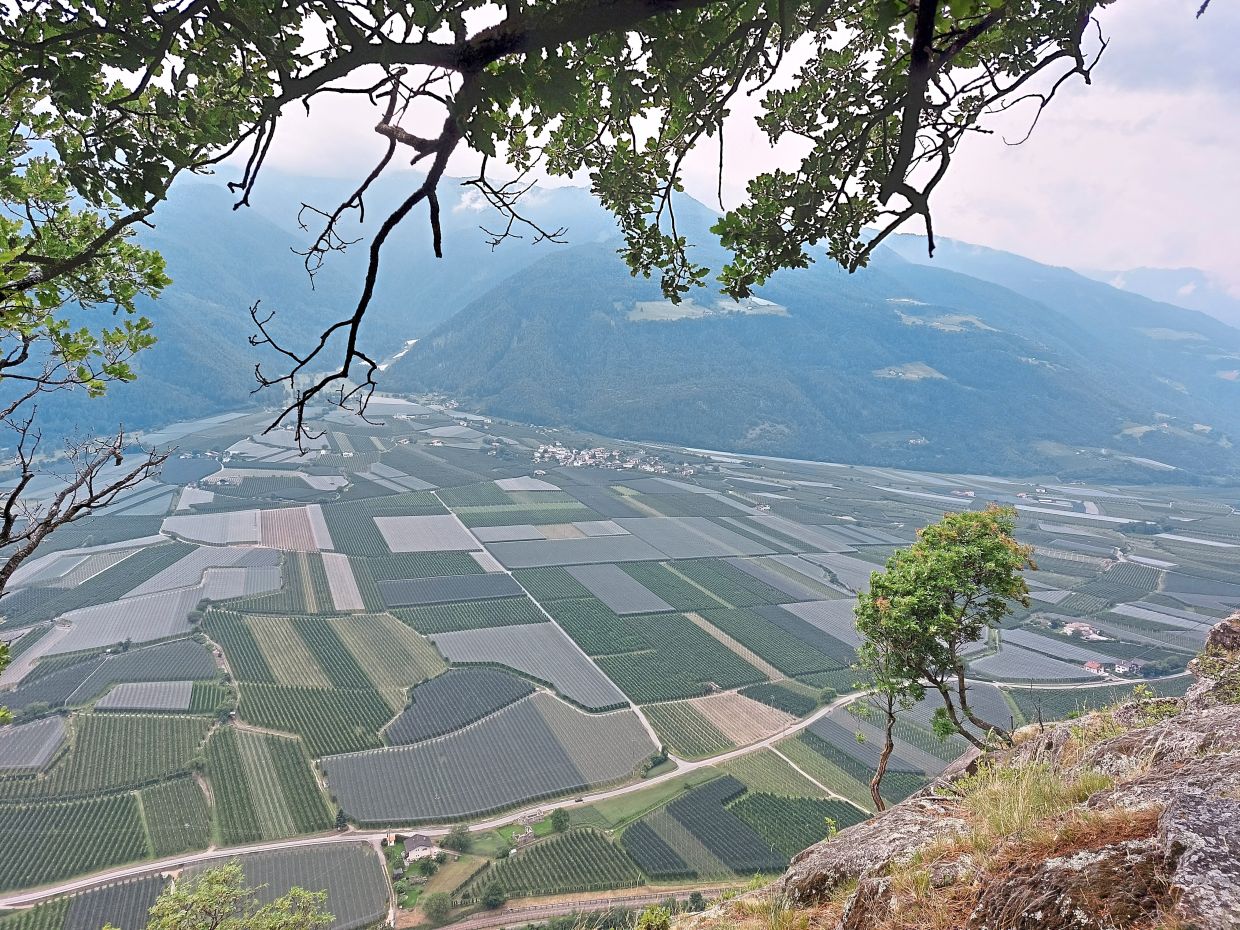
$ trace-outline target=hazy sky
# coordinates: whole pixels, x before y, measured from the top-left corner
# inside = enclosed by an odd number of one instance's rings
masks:
[[[1003,141],[1021,137],[1027,113],[995,126],[1005,133],[968,139],[932,202],[939,234],[1013,251],[1047,262],[1094,269],[1191,266],[1205,269],[1240,298],[1240,244],[1235,218],[1240,216],[1240,54],[1240,2],[1217,0],[1201,21],[1193,18],[1199,0],[1119,0],[1098,14],[1109,45],[1089,87],[1076,81],[1063,89],[1029,141],[1014,147]],[[325,102],[308,121],[290,112],[269,161],[273,166],[296,173],[332,176],[363,174],[383,147],[373,132],[374,112],[346,98]],[[739,120],[729,129],[725,175],[725,203],[735,202],[749,177],[781,157],[747,121]],[[716,149],[712,147],[688,164],[688,191],[706,202],[714,202]]]

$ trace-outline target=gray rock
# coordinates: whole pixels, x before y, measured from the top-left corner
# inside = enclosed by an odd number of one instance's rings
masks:
[[[1119,927],[1132,927],[1156,917],[1167,894],[1161,846],[1153,839],[1129,841],[1033,864],[987,886],[966,926],[971,930],[1108,930]]]
[[[794,905],[808,905],[826,900],[847,884],[882,871],[895,863],[906,861],[919,851],[937,840],[963,832],[966,822],[955,814],[950,803],[922,793],[890,809],[878,817],[842,831],[835,837],[809,848],[794,858],[787,873],[776,885]]]
[[[1175,914],[1190,925],[1211,930],[1240,927],[1240,799],[1215,795],[1207,797],[1185,798],[1168,806],[1160,817],[1158,837],[1171,870],[1170,882],[1175,898]]]

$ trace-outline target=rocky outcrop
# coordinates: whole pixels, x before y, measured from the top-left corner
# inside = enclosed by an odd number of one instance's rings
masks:
[[[1240,616],[1239,612],[1213,628],[1202,656],[1190,666],[1196,680],[1183,700],[1147,699],[1077,720],[1017,733],[1016,747],[982,757],[977,752],[956,762],[932,785],[887,812],[800,853],[782,879],[761,894],[816,913],[811,924],[823,930],[902,930],[935,925],[981,930],[1141,930],[1163,926],[1199,930],[1240,930]],[[986,849],[979,849],[979,828],[963,798],[979,765],[1018,772],[1035,766],[1067,784],[1089,786],[1086,793],[1033,829],[1002,836],[985,834]]]

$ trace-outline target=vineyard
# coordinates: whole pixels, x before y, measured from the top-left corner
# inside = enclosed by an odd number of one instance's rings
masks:
[[[325,892],[324,910],[333,915],[332,930],[357,930],[381,925],[388,913],[390,889],[381,858],[368,843],[354,842],[270,851],[239,856],[237,861],[241,864],[247,886],[257,888],[256,896],[260,903],[268,903],[285,894],[293,887],[311,888]],[[190,875],[200,874],[206,866],[197,865],[188,870]]]
[[[274,684],[276,679],[245,618],[240,614],[230,611],[213,609],[207,612],[202,623],[203,628],[223,649],[234,677],[240,681]]]
[[[394,744],[412,743],[449,733],[505,707],[534,692],[534,687],[524,680],[500,670],[485,668],[463,668],[451,670],[413,689],[409,706],[387,727],[386,734],[388,741]]]
[[[524,524],[539,525],[601,520],[600,515],[578,503],[549,503],[536,507],[526,507],[522,505],[499,505],[484,507],[465,507],[455,510],[465,527],[485,527]]]
[[[592,597],[586,599],[554,601],[545,605],[548,612],[588,655],[616,654],[649,648],[649,644],[631,624],[637,618],[621,618],[600,601]]]
[[[638,821],[627,827],[621,835],[621,844],[629,855],[638,865],[645,874],[655,879],[676,880],[694,877],[697,873],[680,856],[646,821]]]
[[[171,642],[128,651],[105,657],[103,663],[74,691],[68,700],[73,704],[86,703],[103,693],[114,684],[135,682],[194,681],[215,679],[220,674],[207,648],[191,639],[183,639]]]
[[[66,920],[71,899],[63,896],[25,910],[13,910],[0,915],[0,930],[64,930]]]
[[[23,623],[29,623],[53,619],[70,611],[114,602],[193,551],[195,547],[184,543],[175,542],[148,547],[137,552],[75,587],[57,589],[54,596],[40,599],[23,612]]]
[[[704,588],[733,607],[740,608],[783,603],[790,599],[783,592],[721,560],[707,559],[673,562],[670,568]]]
[[[336,550],[352,556],[379,558],[392,555],[385,540],[374,521],[373,513],[360,502],[345,504],[327,504],[322,506],[322,512]]]
[[[678,611],[699,611],[723,606],[719,600],[706,593],[662,564],[650,562],[633,562],[620,566],[625,572]]]
[[[183,851],[205,849],[210,841],[210,812],[202,789],[193,778],[183,777],[143,789],[138,794],[150,842],[150,853],[157,858],[174,855]]]
[[[1092,688],[1023,689],[1014,687],[1004,692],[1015,702],[1026,721],[1033,722],[1039,719],[1050,721],[1072,718],[1087,711],[1101,709],[1132,700],[1134,684],[1118,684],[1117,685]],[[1153,681],[1143,683],[1158,696],[1181,697],[1193,680],[1188,674],[1163,681]]]
[[[450,508],[477,506],[514,506],[514,499],[493,482],[483,482],[475,484],[444,489],[438,493],[438,497]]]
[[[763,617],[746,610],[709,610],[701,613],[708,621],[773,665],[786,675],[793,676],[835,669],[843,664],[782,629]]]
[[[739,874],[770,873],[781,871],[787,863],[785,859],[778,855],[756,831],[724,806],[746,791],[746,786],[734,777],[725,776],[693,789],[667,805],[667,812],[678,821],[712,853],[732,871]]]
[[[598,665],[634,702],[645,703],[704,695],[712,690],[712,685],[720,689],[735,688],[765,680],[765,676],[683,615],[676,614],[625,618],[625,623],[642,641],[642,652],[598,657]]]
[[[366,559],[365,563],[375,581],[408,579],[437,576],[449,576],[484,573],[482,567],[468,552],[450,550],[401,553],[380,558]]]
[[[453,896],[463,902],[476,900],[484,888],[493,882],[498,883],[512,897],[519,897],[634,887],[643,883],[642,875],[625,852],[593,830],[575,830],[551,837],[498,861]]]
[[[317,665],[324,671],[332,688],[366,690],[374,687],[365,671],[340,639],[328,621],[320,617],[297,617],[292,621],[304,643],[313,655]]]
[[[803,717],[809,714],[818,706],[816,700],[800,691],[794,690],[784,685],[766,682],[748,686],[739,691],[742,695],[788,713],[795,717]]]
[[[831,828],[843,829],[861,822],[869,817],[867,813],[844,801],[829,799],[778,797],[771,794],[749,792],[728,809],[747,824],[786,860],[826,837]]]
[[[118,930],[143,930],[147,925],[148,913],[166,884],[164,877],[158,875],[109,884],[70,896],[65,930],[94,929],[101,926],[118,928]]]
[[[470,817],[628,777],[655,749],[640,722],[631,711],[594,715],[583,714],[540,692],[508,706],[470,727],[418,744],[323,759],[321,764],[332,791],[345,811],[362,823],[413,823]]]
[[[207,769],[216,799],[216,813],[221,841],[230,845],[274,839],[322,830],[331,825],[328,811],[310,768],[310,761],[296,740],[239,730],[228,726],[214,734],[207,747]]]
[[[29,887],[143,858],[148,854],[146,837],[137,800],[130,792],[68,802],[44,804],[0,804],[0,890]]]
[[[88,714],[76,717],[70,747],[42,778],[0,778],[0,799],[63,798],[80,797],[115,788],[146,785],[188,770],[207,732],[209,721],[188,717],[128,715],[120,716]]]
[[[377,734],[392,716],[391,708],[376,691],[326,690],[253,684],[246,682],[240,686],[239,716],[247,722],[265,728],[302,736],[313,757],[378,747],[382,744]]]
[[[777,747],[809,774],[834,792],[868,810],[872,804],[868,785],[873,772],[852,756],[842,751],[832,743],[807,731]],[[882,781],[882,795],[889,804],[898,802],[926,784],[927,778],[919,773],[894,770],[889,770]]]
[[[547,620],[528,598],[502,598],[493,600],[441,604],[423,607],[397,608],[391,611],[393,615],[419,632],[428,635],[458,631],[540,623]]]
[[[688,702],[646,704],[644,712],[664,743],[679,757],[691,759],[708,757],[733,748],[733,743],[697,710]]]
[[[624,694],[588,660],[559,627],[550,622],[530,625],[463,631],[435,636],[435,644],[453,664],[496,664],[510,667],[552,687],[565,698],[592,710],[601,710],[624,705]]]
[[[724,762],[720,768],[725,773],[741,781],[752,791],[792,797],[820,797],[825,793],[793,767],[790,763],[769,748],[760,751],[742,755]]]
[[[230,695],[229,689],[219,682],[195,681],[192,688],[190,701],[189,712],[193,714],[212,715],[225,705]]]
[[[378,688],[402,690],[438,674],[444,670],[445,664],[431,643],[388,614],[355,614],[344,617],[331,618],[328,623]]]
[[[542,568],[526,568],[513,571],[513,577],[540,602],[563,599],[582,599],[591,597],[591,592],[564,568],[560,566]]]

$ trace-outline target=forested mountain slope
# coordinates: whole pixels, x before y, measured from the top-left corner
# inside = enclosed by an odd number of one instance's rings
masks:
[[[610,244],[592,244],[557,252],[491,291],[424,339],[388,373],[384,387],[395,390],[440,391],[471,400],[494,414],[567,424],[615,435],[779,455],[943,469],[1151,476],[1162,469],[1124,456],[1149,459],[1199,472],[1230,473],[1237,463],[1228,438],[1240,429],[1228,357],[1240,351],[1240,332],[1197,313],[1158,303],[1009,255],[1024,276],[991,274],[1011,287],[881,252],[869,269],[852,276],[826,264],[778,276],[760,292],[764,301],[743,307],[719,303],[706,291],[679,308],[660,301],[654,282],[631,278]]]

